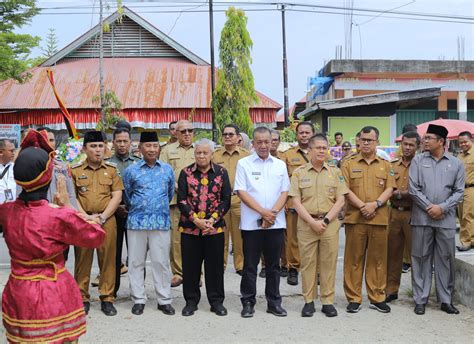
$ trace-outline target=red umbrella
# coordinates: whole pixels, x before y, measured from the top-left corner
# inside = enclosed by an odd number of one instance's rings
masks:
[[[418,134],[422,137],[426,134],[427,129],[430,124],[440,125],[446,127],[448,130],[448,139],[457,139],[459,134],[464,131],[470,131],[474,136],[474,123],[466,121],[461,120],[440,119],[436,120],[427,122],[417,125],[417,130]],[[396,142],[400,142],[402,138],[401,134],[396,140]]]

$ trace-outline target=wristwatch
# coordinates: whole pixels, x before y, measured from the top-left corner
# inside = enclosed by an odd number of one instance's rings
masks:
[[[383,204],[382,203],[380,200],[377,200],[375,201],[377,205],[377,209],[381,207],[382,207]]]
[[[330,221],[329,218],[325,217],[324,216],[323,222],[327,225],[329,225]]]

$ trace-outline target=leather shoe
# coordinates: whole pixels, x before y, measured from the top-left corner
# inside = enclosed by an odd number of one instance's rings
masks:
[[[192,316],[194,313],[198,308],[196,305],[188,304],[186,304],[182,311],[182,316]]]
[[[302,310],[301,315],[303,317],[311,317],[314,315],[315,311],[314,302],[308,302],[310,303],[305,303],[305,304]]]
[[[334,317],[338,315],[336,308],[331,304],[327,305],[323,305],[321,311],[328,317]]]
[[[387,296],[385,301],[386,303],[390,303],[390,302],[398,299],[398,294],[391,294]]]
[[[459,245],[461,246],[456,246],[457,250],[461,252],[469,251],[471,248],[471,246],[465,246]]]
[[[236,272],[239,276],[243,276],[243,270],[237,270]]]
[[[287,283],[294,286],[298,285],[298,271],[295,269],[289,269],[289,271],[287,279]]]
[[[86,316],[89,312],[90,308],[90,302],[83,302],[84,312],[85,310]]]
[[[423,304],[416,304],[414,310],[415,314],[420,315],[426,314],[425,313],[425,305]]]
[[[283,317],[287,316],[287,314],[286,310],[282,308],[282,307],[278,305],[278,306],[271,307],[267,307],[267,313],[270,313],[274,315],[279,317]]]
[[[227,309],[221,304],[218,304],[211,306],[211,312],[214,312],[216,315],[221,316],[226,316],[227,314]]]
[[[442,303],[441,306],[441,310],[449,314],[459,314],[459,311],[454,305],[446,303]]]
[[[254,317],[253,316],[254,312],[254,304],[253,306],[250,302],[246,302],[245,304],[244,302],[243,308],[241,312],[241,317],[246,318]]]
[[[117,315],[117,311],[112,302],[102,301],[101,304],[101,309],[103,313],[107,316],[113,316]]]
[[[145,304],[134,304],[131,311],[133,315],[139,315],[143,314],[145,306]]]
[[[175,310],[170,304],[160,305],[158,303],[158,310],[162,311],[163,314],[168,315],[173,315],[175,314]]]

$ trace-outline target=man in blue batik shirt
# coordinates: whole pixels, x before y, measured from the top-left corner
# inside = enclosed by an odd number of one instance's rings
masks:
[[[127,232],[128,238],[129,273],[131,292],[131,297],[134,303],[132,314],[141,315],[144,310],[146,299],[144,274],[147,251],[149,248],[153,281],[158,303],[158,309],[167,315],[174,315],[175,311],[171,304],[172,300],[171,287],[171,272],[169,259],[170,249],[170,217],[169,204],[173,196],[175,183],[174,175],[171,166],[158,160],[160,149],[158,137],[156,132],[142,132],[140,138],[140,150],[144,159],[127,168],[123,174],[123,181],[125,188],[125,202],[128,208]]]

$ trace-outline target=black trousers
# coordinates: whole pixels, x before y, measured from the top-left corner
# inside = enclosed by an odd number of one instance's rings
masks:
[[[273,307],[281,305],[281,297],[279,289],[280,281],[280,259],[284,241],[284,229],[268,229],[266,230],[254,230],[250,231],[244,230],[241,231],[243,240],[244,262],[243,274],[240,287],[242,304],[249,302],[254,306],[256,302],[256,290],[257,270],[262,252],[265,259],[266,277],[265,294],[268,306]]]
[[[115,216],[117,225],[116,253],[116,270],[115,287],[114,292],[115,298],[120,287],[121,270],[122,260],[122,252],[124,236],[127,243],[127,228],[126,230],[127,217],[124,218],[119,216]],[[128,243],[127,246],[128,248]]]
[[[182,265],[183,277],[183,293],[186,304],[195,305],[199,303],[201,296],[199,285],[201,274],[202,264],[204,260],[204,270],[206,291],[208,300],[211,306],[223,303],[225,297],[224,290],[224,248],[225,238],[223,233],[205,236],[199,236],[182,233],[181,238]]]

